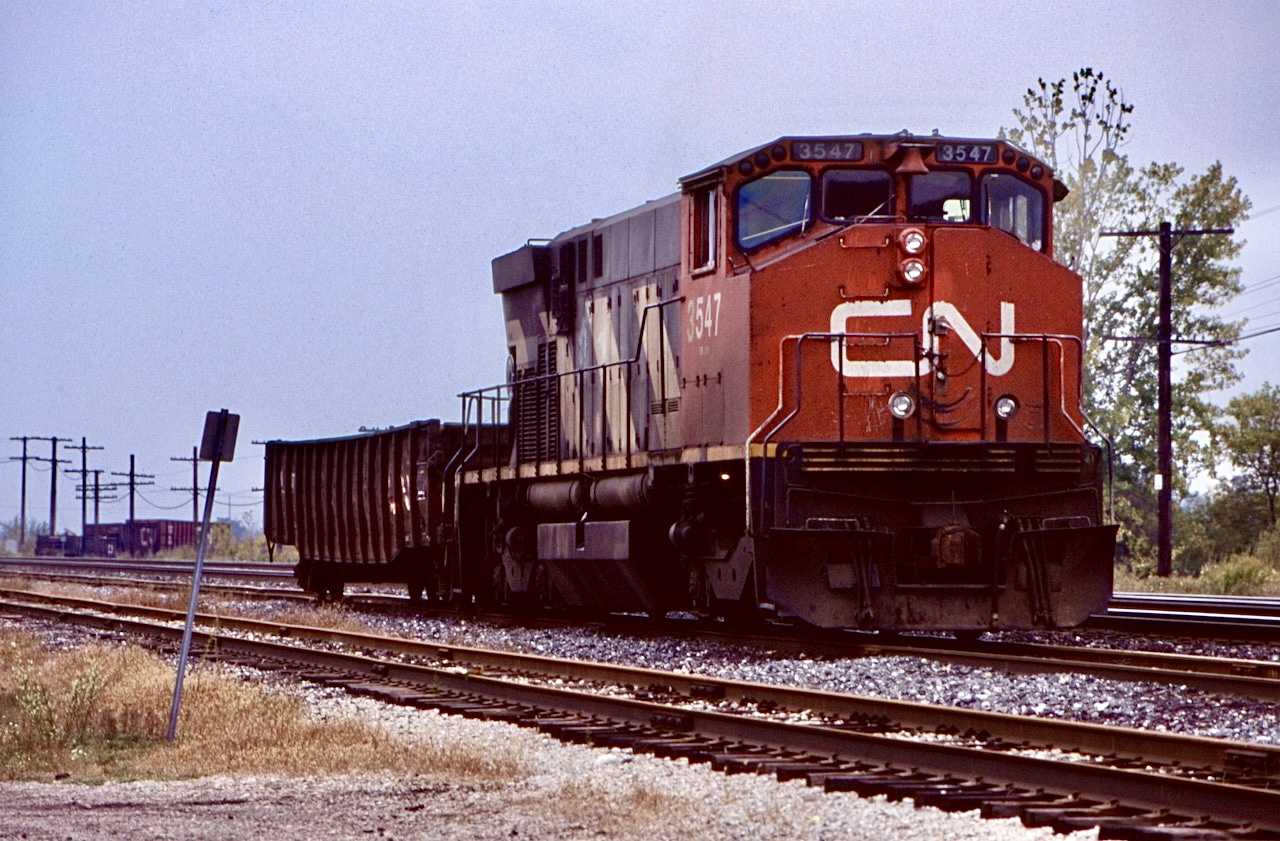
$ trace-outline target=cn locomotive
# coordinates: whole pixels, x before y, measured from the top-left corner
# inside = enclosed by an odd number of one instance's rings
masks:
[[[331,597],[356,581],[403,581],[413,596],[552,608],[775,618],[821,626],[884,630],[1066,627],[1103,608],[1110,593],[1116,529],[1104,516],[1109,461],[1082,409],[1082,286],[1080,277],[1052,260],[1052,212],[1066,191],[1045,164],[1004,140],[902,135],[783,137],[686,176],[675,194],[521,247],[492,261],[493,290],[503,299],[508,381],[461,395],[461,420],[423,422],[342,439],[267,444],[265,522],[268,540],[299,547],[298,579],[308,590]]]

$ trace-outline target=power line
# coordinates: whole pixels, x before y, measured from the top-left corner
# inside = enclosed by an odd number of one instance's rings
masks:
[[[167,511],[176,510],[185,507],[187,503],[185,499],[181,502],[175,505],[162,505],[150,499],[140,492],[139,491],[139,496],[150,506],[157,509]]]
[[[22,436],[20,437],[11,437],[10,440],[23,442],[23,453],[21,457],[10,457],[10,460],[20,460],[23,466],[21,483],[20,530],[20,539],[25,542],[26,508],[26,471],[28,462],[45,462],[49,464],[50,478],[50,535],[56,533],[56,525],[58,464],[70,463],[69,460],[57,459],[57,447],[59,442],[71,440],[57,437]],[[51,455],[48,459],[28,454],[27,445],[29,441],[49,441],[51,445]],[[36,470],[44,470],[37,466]]]
[[[1212,347],[1223,347],[1228,346],[1251,339],[1277,332],[1280,332],[1280,325],[1277,325],[1242,335],[1234,339],[1202,343],[1199,347],[1189,348],[1173,352],[1176,355],[1183,354],[1206,349]]]
[[[1251,282],[1246,285],[1246,289],[1240,293],[1242,296],[1274,285],[1280,282],[1280,275],[1274,275],[1259,281]]]
[[[171,491],[186,491],[192,493],[192,524],[199,524],[199,487],[198,466],[199,462],[198,447],[193,446],[191,457],[171,457],[169,461],[178,462],[190,462],[192,471],[192,483],[190,487],[170,487]]]
[[[94,526],[95,538],[100,538],[100,505],[103,500],[114,501],[118,497],[102,495],[104,491],[112,492],[119,488],[114,484],[101,485],[100,478],[104,470],[96,469],[89,472],[94,474],[94,481],[92,489],[94,501]],[[83,499],[88,496],[89,488],[87,483],[78,487]],[[82,540],[88,538],[88,532],[86,527],[82,532]]]

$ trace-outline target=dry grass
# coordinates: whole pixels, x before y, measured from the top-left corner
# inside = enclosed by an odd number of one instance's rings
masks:
[[[637,837],[648,831],[661,835],[673,825],[681,825],[706,812],[707,804],[692,800],[683,792],[663,788],[655,784],[638,781],[622,790],[608,782],[589,779],[569,780],[560,786],[555,801],[547,804],[551,811],[591,829],[597,837]]]
[[[318,722],[298,697],[252,684],[218,667],[201,667],[186,679],[178,740],[172,745],[165,741],[174,677],[173,668],[141,648],[94,645],[72,651],[47,651],[31,637],[0,629],[0,779],[178,779],[214,774],[262,774],[301,776],[367,772],[427,775],[473,781],[503,781],[526,776],[533,765],[519,749],[497,754],[488,749],[426,737],[411,739],[394,737],[381,728],[352,717]]]
[[[324,604],[296,605],[292,604],[261,611],[259,618],[283,624],[292,624],[303,625],[341,632],[362,633],[374,632],[373,626],[360,618],[360,616],[341,604],[322,603]],[[239,609],[238,613],[248,616],[256,615],[258,611]]]

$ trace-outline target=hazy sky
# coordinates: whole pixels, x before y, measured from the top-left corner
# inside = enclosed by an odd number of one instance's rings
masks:
[[[1256,218],[1241,226],[1243,280],[1252,289],[1226,312],[1251,316],[1250,330],[1280,325],[1280,213],[1280,165],[1280,5],[1272,2],[708,2],[376,2],[217,3],[8,0],[0,5],[0,521],[19,513],[19,436],[88,437],[90,468],[127,472],[130,453],[155,480],[138,499],[138,517],[189,517],[190,466],[169,460],[190,455],[208,410],[225,407],[242,415],[236,460],[223,468],[218,514],[239,517],[261,499],[261,440],[336,435],[428,417],[456,418],[458,392],[501,380],[505,358],[500,306],[490,286],[489,260],[522,244],[673,192],[678,177],[781,135],[940,130],[956,136],[994,135],[1029,85],[1090,65],[1107,73],[1136,106],[1129,154],[1136,163],[1174,160],[1196,174],[1218,159],[1253,200]],[[1246,342],[1245,390],[1280,381],[1280,333]],[[79,532],[78,477],[60,479],[58,525]],[[28,516],[48,519],[48,465],[29,470]],[[124,499],[103,508],[104,522],[127,517]],[[32,453],[48,457],[48,443],[32,442]]]

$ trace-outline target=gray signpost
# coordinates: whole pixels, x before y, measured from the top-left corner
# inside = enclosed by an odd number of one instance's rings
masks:
[[[191,642],[204,557],[206,549],[220,462],[233,460],[239,417],[224,410],[207,413],[199,459],[211,462],[210,477],[196,559],[188,609],[181,646],[167,735],[169,742],[175,739],[184,678]]]

